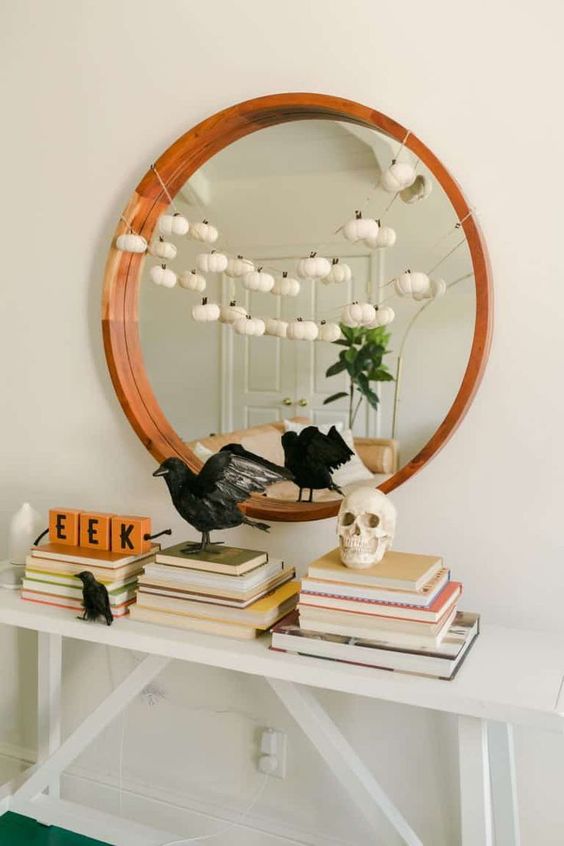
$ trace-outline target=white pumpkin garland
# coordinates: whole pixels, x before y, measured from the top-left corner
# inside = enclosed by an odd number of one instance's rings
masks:
[[[206,289],[206,278],[199,274],[194,269],[190,271],[185,271],[178,276],[178,283],[182,288],[195,291],[201,293]]]
[[[356,301],[345,306],[342,311],[341,316],[341,322],[347,326],[353,328],[370,325],[375,320],[376,314],[376,310],[374,306],[368,303],[360,303]]]
[[[441,278],[437,278],[433,279],[430,279],[429,286],[426,290],[420,293],[413,293],[413,299],[417,301],[428,300],[432,299],[435,300],[440,298],[445,295],[447,288],[445,280]]]
[[[312,321],[305,321],[300,316],[297,319],[289,323],[287,329],[287,338],[290,340],[305,340],[312,341],[316,339],[319,333],[319,329],[316,323]]]
[[[298,275],[302,278],[321,279],[328,275],[331,270],[331,265],[328,259],[317,255],[316,251],[312,251],[309,257],[298,260],[297,271]]]
[[[219,233],[216,227],[210,224],[205,218],[203,221],[191,224],[189,233],[192,238],[201,242],[208,243],[215,243],[219,237]]]
[[[151,244],[149,248],[149,253],[154,256],[162,259],[166,261],[170,261],[175,259],[177,254],[177,247],[170,242],[165,241],[163,237],[159,235],[159,239]]]
[[[227,324],[233,324],[238,320],[245,317],[247,313],[245,308],[237,305],[236,301],[232,300],[228,305],[222,305],[220,308],[220,316],[219,318],[220,322]]]
[[[262,267],[258,267],[257,269],[246,273],[243,279],[243,286],[248,290],[268,293],[273,289],[275,283],[272,275],[263,271]]]
[[[364,240],[368,238],[375,238],[378,233],[379,226],[377,221],[371,218],[363,218],[361,210],[356,210],[354,219],[348,221],[343,227],[343,233],[345,238],[353,243]]]
[[[267,318],[265,321],[265,334],[271,336],[282,338],[287,338],[288,322],[277,318]]]
[[[415,168],[412,164],[405,162],[398,162],[393,160],[389,168],[382,173],[380,185],[384,190],[390,193],[398,193],[412,185],[416,178],[416,173]]]
[[[230,258],[228,261],[227,267],[225,271],[226,275],[232,278],[238,278],[243,276],[247,273],[253,271],[255,268],[253,262],[245,258],[241,255],[239,255],[235,258]]]
[[[254,318],[250,315],[247,315],[238,319],[234,324],[234,329],[238,334],[248,336],[260,336],[264,335],[266,327],[265,326],[265,322],[259,318]]]
[[[407,204],[413,204],[428,197],[432,191],[433,185],[431,179],[427,176],[423,174],[419,174],[412,184],[405,188],[400,193],[400,199]]]
[[[288,276],[288,272],[284,271],[281,276],[276,278],[272,291],[273,294],[281,296],[289,296],[294,297],[299,294],[301,287],[300,282],[296,279]]]
[[[175,272],[167,267],[166,264],[152,266],[150,270],[150,277],[154,284],[168,288],[173,288],[177,282],[177,276]]]
[[[157,221],[157,228],[159,233],[164,236],[179,236],[186,235],[189,231],[190,225],[188,220],[178,212],[171,214],[162,214]]]
[[[380,226],[377,236],[373,238],[364,239],[365,245],[371,249],[375,249],[392,247],[396,243],[397,237],[395,230],[389,226]]]
[[[420,272],[413,272],[408,269],[394,280],[394,288],[399,297],[407,297],[416,295],[425,294],[430,289],[430,280],[426,273]]]
[[[227,256],[223,253],[213,250],[209,253],[202,253],[197,255],[196,263],[199,270],[205,273],[221,273],[226,270],[228,262]]]
[[[317,340],[332,343],[341,339],[342,333],[339,325],[335,323],[328,323],[324,320],[322,320],[318,328],[318,335]]]
[[[375,306],[376,315],[374,321],[367,325],[366,328],[372,329],[390,324],[395,318],[395,311],[390,306]]]
[[[117,237],[115,246],[118,250],[123,252],[138,253],[146,253],[148,245],[146,239],[142,236],[129,231],[128,233],[124,233]]]
[[[352,272],[350,266],[345,263],[340,263],[339,258],[333,258],[332,260],[331,269],[328,275],[321,280],[326,285],[331,283],[342,284],[351,281],[352,277]]]
[[[220,309],[218,305],[214,303],[209,303],[207,297],[203,297],[201,304],[194,305],[192,309],[192,316],[195,321],[200,322],[214,322],[218,320],[220,315]]]

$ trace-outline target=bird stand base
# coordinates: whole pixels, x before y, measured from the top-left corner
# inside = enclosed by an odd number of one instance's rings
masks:
[[[26,568],[22,565],[9,564],[0,570],[0,588],[12,590],[19,590],[22,586],[25,569]]]

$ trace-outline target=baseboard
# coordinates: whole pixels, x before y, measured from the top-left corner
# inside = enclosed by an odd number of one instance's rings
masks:
[[[352,846],[349,842],[325,834],[321,835],[272,820],[259,814],[250,813],[243,822],[239,822],[244,807],[239,811],[229,811],[217,803],[204,801],[169,789],[165,790],[131,778],[124,779],[120,789],[119,781],[111,777],[102,777],[84,768],[73,766],[64,775],[62,781],[64,794],[75,800],[82,795],[87,796],[89,806],[115,813],[117,808],[129,809],[134,813],[135,807],[142,803],[143,812],[150,815],[155,825],[160,818],[172,812],[183,831],[192,830],[200,824],[203,833],[211,823],[215,826],[209,831],[235,823],[239,832],[248,832],[249,840],[260,836],[260,846]],[[23,768],[35,762],[35,755],[31,750],[12,744],[0,743],[0,757],[18,762]]]

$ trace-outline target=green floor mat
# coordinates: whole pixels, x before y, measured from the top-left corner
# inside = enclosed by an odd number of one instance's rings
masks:
[[[0,817],[0,846],[108,846],[100,841],[69,832],[59,828],[43,826],[26,817],[9,812]]]

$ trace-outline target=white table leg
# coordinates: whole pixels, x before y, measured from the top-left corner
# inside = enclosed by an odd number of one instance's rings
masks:
[[[498,722],[488,722],[488,730],[489,750],[494,821],[495,825],[495,840],[496,846],[520,846],[520,833],[518,813],[518,805],[513,742],[513,728],[510,724]]]
[[[59,748],[61,741],[61,689],[62,667],[62,639],[60,635],[40,633],[38,635],[38,700],[37,714],[38,762],[44,761]],[[58,775],[50,784],[48,790],[50,796],[57,799],[60,795],[60,785]]]
[[[458,716],[461,823],[462,846],[493,846],[493,835],[490,778],[488,747],[487,721],[474,717]]]

